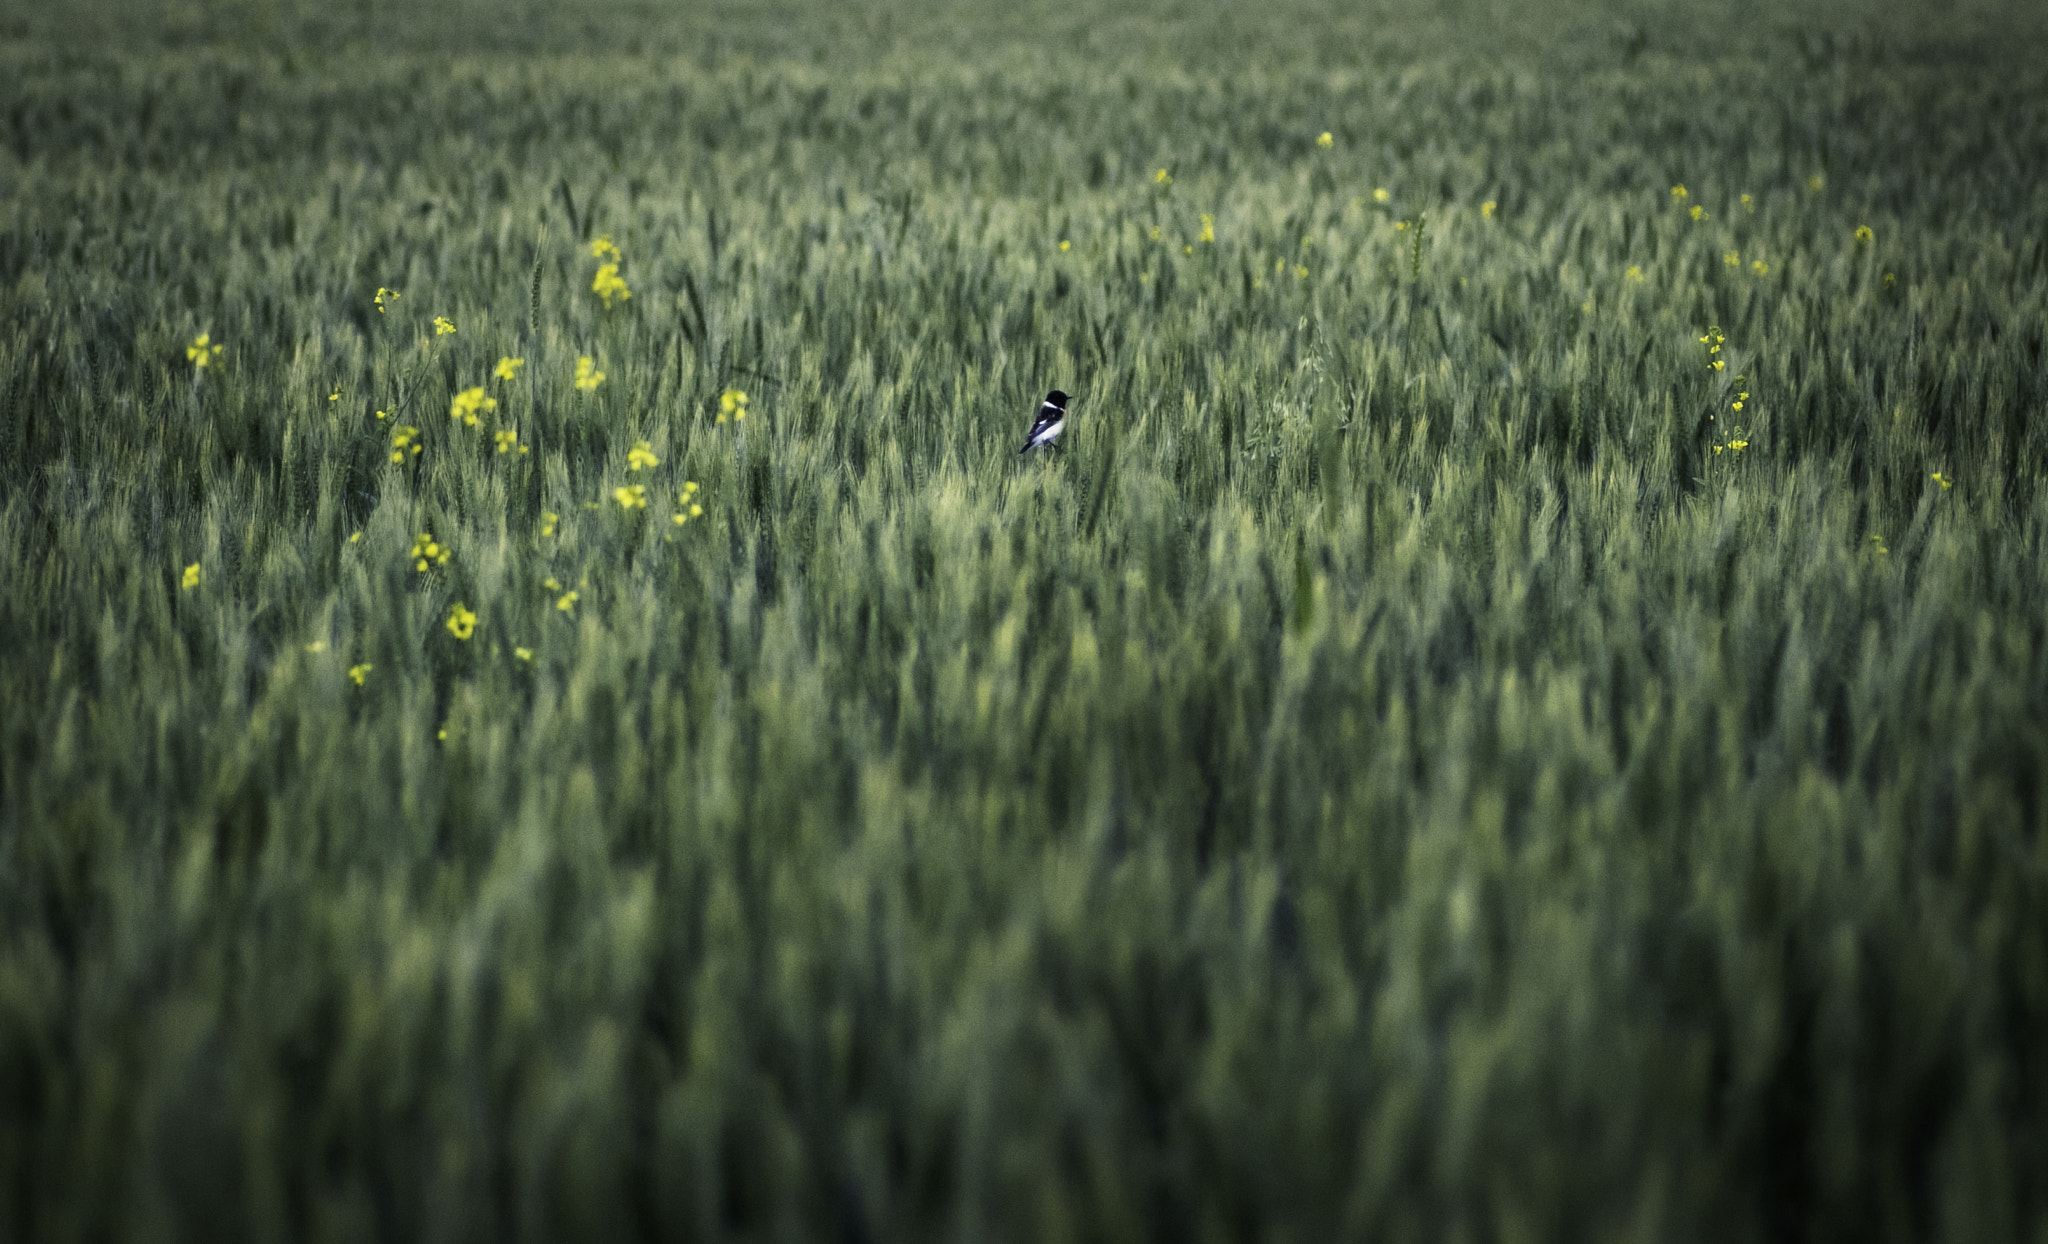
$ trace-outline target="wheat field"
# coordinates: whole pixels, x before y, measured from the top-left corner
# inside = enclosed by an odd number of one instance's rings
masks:
[[[60,13],[0,3],[0,1239],[53,1240],[2048,1241],[2048,19],[2026,4],[1213,4],[486,5],[82,3]],[[1062,453],[1015,454],[1038,401],[1074,394]]]

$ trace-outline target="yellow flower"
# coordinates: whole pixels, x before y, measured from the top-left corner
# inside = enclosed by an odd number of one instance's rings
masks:
[[[1395,221],[1394,226],[1397,232],[1405,232],[1410,226],[1410,222],[1406,220]]]
[[[1214,218],[1212,214],[1203,213],[1200,218],[1201,226],[1199,239],[1202,243],[1211,244],[1215,243],[1214,224]]]
[[[720,395],[720,412],[717,422],[724,423],[730,418],[735,421],[743,420],[747,415],[748,396],[743,390],[727,389]]]
[[[501,356],[496,365],[494,373],[495,377],[502,380],[511,380],[515,378],[518,370],[524,363],[525,359],[506,356]]]
[[[590,253],[593,258],[604,259],[608,258],[616,263],[621,257],[621,253],[609,235],[603,235],[590,243]]]
[[[630,485],[616,488],[613,493],[614,499],[626,510],[646,507],[645,487],[640,485]]]
[[[1316,141],[1318,146],[1325,149],[1333,148],[1334,142],[1332,133],[1328,131],[1324,131],[1318,137]]]
[[[333,387],[329,397],[329,402],[337,402],[341,395],[341,389],[338,384]]]
[[[693,518],[703,515],[703,507],[692,499],[700,488],[695,481],[687,481],[678,495],[679,512],[672,516],[673,523],[678,526],[684,525]]]
[[[642,440],[635,443],[629,451],[628,458],[629,470],[636,472],[644,468],[651,468],[659,465],[660,460],[653,453],[649,442]]]
[[[477,615],[458,601],[453,607],[446,623],[447,628],[457,640],[466,641],[471,638],[477,621]]]
[[[1766,275],[1769,271],[1769,266],[1763,261],[1757,260],[1752,262],[1751,267],[1752,272],[1758,276]]]
[[[478,427],[480,414],[494,411],[498,404],[495,399],[487,397],[483,388],[478,386],[460,392],[453,398],[449,412],[451,419],[463,421],[467,427]]]
[[[1854,232],[1854,238],[1856,242],[1866,244],[1872,242],[1874,237],[1873,231],[1866,225],[1859,225]]]
[[[1703,206],[1695,205],[1690,210],[1690,218],[1696,222],[1704,221],[1707,217],[1706,211]]]
[[[1935,472],[1930,475],[1930,479],[1939,484],[1943,490],[1947,490],[1952,487],[1954,481],[1951,477],[1947,477],[1941,472]]]
[[[1698,339],[1700,343],[1708,347],[1706,353],[1710,370],[1719,371],[1725,369],[1725,360],[1713,357],[1721,353],[1726,337],[1717,326],[1710,326],[1707,332]]]
[[[556,592],[561,589],[561,584],[553,576],[548,576],[543,580],[541,585],[545,591]]]
[[[451,555],[450,550],[438,543],[430,533],[421,532],[416,537],[407,556],[414,561],[416,571],[423,573],[435,565],[446,565]]]
[[[1192,256],[1193,252],[1193,247],[1191,243],[1183,247],[1184,255]]]
[[[573,613],[574,608],[579,599],[579,593],[573,589],[562,595],[557,601],[555,607],[564,614]]]
[[[557,513],[550,511],[543,511],[542,519],[541,536],[546,537],[554,535],[559,518]]]
[[[1883,275],[1883,282],[1889,287],[1895,283],[1895,274],[1888,272]]]
[[[1740,195],[1740,201],[1746,212],[1754,212],[1754,202],[1752,196],[1746,192]]]
[[[368,663],[352,665],[347,672],[347,676],[358,686],[363,686],[367,675],[373,670],[374,666]]]
[[[419,439],[420,428],[410,426],[400,426],[394,430],[390,462],[397,463],[404,461],[408,450],[415,456],[423,452],[423,445]]]
[[[1725,252],[1723,258],[1724,264],[1730,267],[1740,267],[1739,253],[1735,250],[1730,250]]]
[[[210,333],[200,333],[187,348],[188,360],[194,364],[195,368],[202,369],[219,359],[223,351],[223,346],[210,343]]]
[[[444,741],[448,738],[448,731],[445,725],[438,729],[437,734],[437,740]]]
[[[201,564],[193,563],[184,568],[181,584],[181,590],[191,590],[199,586],[201,579]]]
[[[324,653],[328,649],[328,644],[323,640],[317,640],[308,643],[304,646],[304,650],[309,653],[314,654]]]
[[[1482,218],[1490,219],[1497,209],[1497,202],[1493,200],[1488,200],[1481,204],[1481,212]]]
[[[1385,188],[1376,188],[1373,192],[1373,199],[1376,203],[1385,204],[1390,201],[1390,192]]]
[[[1670,193],[1671,197],[1675,202],[1685,200],[1688,196],[1687,188],[1682,184],[1672,186]]]
[[[359,543],[362,539],[363,533],[359,530],[349,536],[348,543],[353,544]]]
[[[1071,247],[1071,242],[1064,239],[1060,241],[1058,249],[1063,253],[1069,251]]]
[[[457,330],[453,322],[442,316],[436,316],[433,322],[436,336],[456,334]]]
[[[516,660],[525,663],[529,663],[532,661],[534,654],[533,650],[522,646],[516,646],[513,651]]]
[[[1645,276],[1640,266],[1632,265],[1625,271],[1625,278],[1630,281],[1636,283],[1641,283],[1645,281]]]
[[[384,314],[387,308],[387,301],[394,302],[400,298],[400,292],[380,286],[375,297],[375,304],[379,314]]]
[[[605,373],[596,369],[593,359],[589,356],[579,356],[575,369],[574,388],[583,391],[594,391],[605,379]]]
[[[1874,551],[1878,554],[1883,555],[1890,553],[1888,547],[1884,544],[1883,539],[1878,533],[1871,533],[1868,538],[1876,547]]]
[[[528,447],[518,444],[518,433],[514,430],[499,430],[495,435],[496,451],[500,454],[513,452],[524,454],[528,452]]]
[[[1155,184],[1166,185],[1170,185],[1173,179],[1166,168],[1162,167],[1156,171],[1155,178],[1154,177]]]
[[[1736,452],[1740,452],[1748,446],[1749,442],[1745,439],[1737,439],[1729,442],[1729,447]]]
[[[1823,189],[1825,184],[1824,177],[1818,173],[1810,176],[1807,183],[1809,191],[1817,193]]]
[[[615,300],[624,301],[632,297],[631,291],[619,273],[619,264],[607,262],[599,267],[593,281],[592,289],[601,299],[608,310]]]
[[[1297,265],[1293,271],[1297,279],[1305,279],[1310,275],[1310,270],[1305,266],[1301,265]]]

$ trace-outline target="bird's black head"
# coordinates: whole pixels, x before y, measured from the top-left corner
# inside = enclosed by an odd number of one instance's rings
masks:
[[[1046,399],[1046,404],[1064,410],[1069,401],[1069,396],[1055,388]]]

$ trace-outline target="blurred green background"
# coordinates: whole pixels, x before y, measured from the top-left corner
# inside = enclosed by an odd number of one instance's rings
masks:
[[[2048,16],[2029,4],[735,5],[0,4],[0,1239],[2048,1240],[2048,255]],[[1063,455],[1014,457],[1036,402],[1055,386],[1077,395]]]

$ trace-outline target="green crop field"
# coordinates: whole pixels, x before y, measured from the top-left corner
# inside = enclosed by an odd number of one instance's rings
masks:
[[[0,1],[0,1239],[999,1241],[2048,1241],[2048,11],[2035,3],[1290,1],[739,4]],[[1042,397],[1075,395],[1061,453],[1014,453]]]

